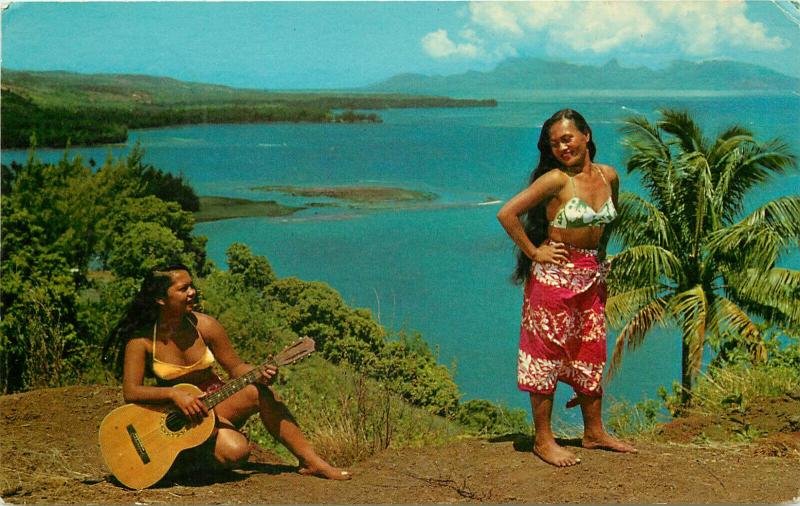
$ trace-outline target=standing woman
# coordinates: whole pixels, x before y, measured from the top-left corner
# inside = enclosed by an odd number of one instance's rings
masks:
[[[106,342],[104,356],[111,347],[116,349],[116,364],[123,369],[123,395],[126,402],[145,403],[171,403],[187,417],[198,421],[209,414],[200,397],[172,387],[180,383],[191,383],[209,394],[224,385],[211,366],[217,361],[231,379],[239,377],[255,367],[239,359],[222,325],[213,317],[193,311],[197,294],[188,268],[182,265],[174,265],[148,273],[138,294]],[[214,407],[217,423],[214,434],[207,443],[181,453],[178,461],[195,460],[210,454],[217,468],[229,469],[242,465],[250,455],[249,442],[239,429],[251,415],[258,413],[267,430],[297,457],[300,463],[300,473],[338,480],[349,479],[349,473],[333,467],[317,455],[286,408],[269,386],[275,379],[277,367],[266,367],[259,382],[247,386]],[[144,386],[144,375],[148,372],[155,376],[157,386]]]
[[[530,393],[535,429],[534,452],[546,462],[559,467],[574,465],[581,461],[573,453],[557,444],[552,432],[551,416],[556,383],[560,380],[572,386],[576,395],[566,407],[581,406],[584,423],[583,447],[635,453],[633,447],[610,436],[602,425],[602,374],[606,359],[606,336],[604,310],[606,296],[605,277],[609,263],[599,259],[605,256],[603,237],[604,226],[615,220],[619,181],[616,171],[610,166],[594,163],[595,148],[590,127],[579,113],[569,108],[556,113],[543,124],[538,144],[541,160],[531,176],[529,186],[506,203],[498,213],[497,218],[519,249],[514,281],[525,284],[518,364],[518,388]],[[525,214],[525,225],[519,218]]]

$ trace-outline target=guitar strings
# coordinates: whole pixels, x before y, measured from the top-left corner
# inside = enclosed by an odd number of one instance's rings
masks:
[[[205,401],[210,410],[214,406],[242,388],[241,383],[249,384],[255,382],[256,378],[265,366],[271,364],[279,366],[290,364],[308,356],[314,350],[300,350],[298,354],[294,357],[287,357],[291,347],[277,356],[280,357],[255,368],[244,375],[236,379],[225,384],[219,389],[206,397]],[[143,445],[154,440],[154,436],[156,436],[155,441],[160,440],[161,425],[148,431],[139,434],[139,439]],[[166,424],[174,420],[178,417],[187,418],[183,414],[177,411],[171,410],[164,419]],[[292,348],[301,342],[300,341],[292,345]],[[210,406],[208,401],[213,401]]]

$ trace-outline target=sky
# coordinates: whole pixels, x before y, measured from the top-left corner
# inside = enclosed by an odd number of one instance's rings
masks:
[[[581,64],[602,65],[614,57],[621,65],[663,68],[675,60],[729,59],[762,65],[797,78],[800,72],[800,1],[607,1],[576,2],[566,1],[522,2],[13,2],[2,11],[2,67],[21,70],[62,70],[86,73],[127,73],[166,76],[184,80],[263,89],[335,89],[369,85],[403,72],[446,75],[472,70],[489,71],[506,58],[531,57]]]

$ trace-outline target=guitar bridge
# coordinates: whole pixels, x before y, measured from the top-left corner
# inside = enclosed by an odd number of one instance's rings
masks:
[[[150,458],[142,443],[136,430],[132,424],[129,424],[126,429],[136,450],[137,453],[144,464],[150,463]]]

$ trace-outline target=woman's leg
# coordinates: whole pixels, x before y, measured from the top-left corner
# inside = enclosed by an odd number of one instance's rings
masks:
[[[261,420],[269,432],[298,458],[301,467],[300,474],[309,474],[330,479],[344,480],[350,478],[349,473],[333,467],[325,461],[317,454],[300,429],[289,411],[283,403],[277,399],[271,388],[259,385],[250,385],[221,403],[215,407],[217,415],[235,425],[240,425],[250,416],[255,413],[259,413]]]
[[[534,453],[547,463],[560,467],[565,467],[574,465],[580,462],[580,459],[576,457],[574,453],[558,445],[554,437],[551,426],[551,416],[553,404],[553,394],[546,395],[531,393],[531,402],[535,428]]]
[[[243,466],[247,461],[250,454],[250,449],[249,442],[245,436],[226,420],[220,418],[218,421],[219,426],[216,431],[216,436],[213,455],[217,463],[224,469],[234,469]]]
[[[615,438],[608,434],[603,427],[602,418],[602,397],[592,397],[582,394],[578,394],[578,403],[580,404],[584,421],[584,434],[582,444],[583,448],[594,449],[598,448],[620,452],[638,452],[634,447]]]

